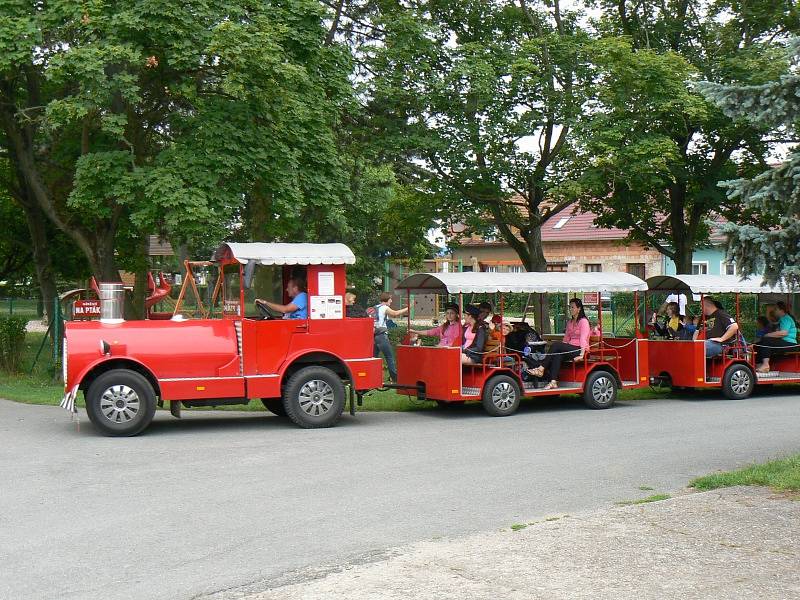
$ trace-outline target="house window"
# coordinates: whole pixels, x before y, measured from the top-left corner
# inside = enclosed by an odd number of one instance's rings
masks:
[[[731,261],[723,261],[721,264],[721,268],[720,272],[724,275],[731,276],[736,275],[736,271],[735,262]]]
[[[508,272],[515,273],[520,273],[524,272],[524,269],[522,265],[510,265],[508,268]]]
[[[485,273],[486,272],[490,272],[495,273],[499,272],[499,267],[496,265],[489,265],[484,268]]]
[[[692,275],[704,275],[708,274],[708,262],[692,262]]]
[[[585,272],[589,273],[592,272],[602,272],[602,265],[600,264],[585,264]]]
[[[570,217],[568,216],[569,217],[564,217],[560,218],[558,222],[553,226],[553,229],[560,229],[569,221]]]
[[[545,269],[549,272],[567,272],[567,263],[548,263]]]
[[[627,272],[641,279],[646,279],[646,268],[644,263],[627,263]]]

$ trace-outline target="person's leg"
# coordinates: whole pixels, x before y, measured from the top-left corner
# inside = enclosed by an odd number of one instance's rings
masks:
[[[705,342],[705,352],[706,358],[711,358],[722,354],[723,348],[721,343],[715,341],[707,340]]]
[[[556,341],[550,346],[549,355],[550,360],[547,369],[551,384],[557,381],[561,366],[563,360],[576,357],[580,352],[580,348],[560,341]]]
[[[768,372],[770,368],[770,358],[778,352],[778,348],[785,343],[780,338],[768,337],[762,337],[756,349],[757,361],[757,369],[762,372]]]
[[[375,340],[379,350],[384,355],[389,373],[391,381],[396,383],[397,373],[393,354],[390,342],[387,334],[376,336]]]

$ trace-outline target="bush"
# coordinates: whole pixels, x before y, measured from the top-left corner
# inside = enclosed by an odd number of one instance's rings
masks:
[[[13,317],[0,317],[0,369],[10,373],[14,373],[20,370],[28,319],[20,317]]]

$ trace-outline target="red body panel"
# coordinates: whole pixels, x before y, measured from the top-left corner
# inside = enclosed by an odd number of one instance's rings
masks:
[[[65,325],[68,351],[66,390],[80,384],[90,369],[107,360],[122,359],[134,361],[152,373],[158,381],[162,400],[279,397],[285,370],[302,355],[323,353],[343,361],[348,368],[357,391],[375,388],[382,386],[382,362],[373,357],[373,323],[371,319],[344,319],[323,321],[291,320],[260,321],[244,319],[203,319],[180,321],[129,321],[117,324],[94,322],[73,322]],[[101,355],[100,340],[106,341],[112,350],[109,356]],[[236,327],[240,322],[242,333],[242,354],[240,358]]]
[[[415,386],[420,382],[426,383],[426,398],[438,400],[458,400],[461,396],[461,379],[460,348],[452,347],[427,347],[397,346],[398,384],[404,385]],[[413,390],[405,392],[416,395]]]
[[[655,377],[669,375],[673,386],[688,387],[706,387],[710,385],[720,387],[720,383],[712,384],[707,383],[705,349],[703,340],[692,341],[670,340],[648,340],[649,370],[650,375]],[[719,363],[723,361],[713,361]]]

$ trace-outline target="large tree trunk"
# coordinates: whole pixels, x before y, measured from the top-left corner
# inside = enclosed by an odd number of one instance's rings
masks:
[[[43,306],[49,324],[54,317],[54,305],[57,294],[57,288],[48,245],[45,218],[38,206],[33,203],[22,201],[21,204],[24,212],[31,237],[33,258]]]
[[[670,186],[669,190],[670,204],[670,210],[669,225],[671,229],[674,249],[674,260],[677,274],[691,274],[694,245],[694,239],[686,224],[685,208],[687,191],[685,184],[677,183]]]
[[[527,240],[529,260],[525,266],[526,270],[530,272],[547,272],[547,262],[543,250],[543,246],[541,238],[541,224],[537,223],[531,222],[529,235]],[[551,333],[553,328],[551,324],[549,308],[549,298],[548,294],[533,294],[532,301],[536,324],[540,333]]]
[[[129,318],[140,320],[146,318],[146,308],[145,304],[148,290],[148,280],[149,264],[148,260],[149,240],[149,235],[143,235],[137,247],[137,256],[134,286]]]

